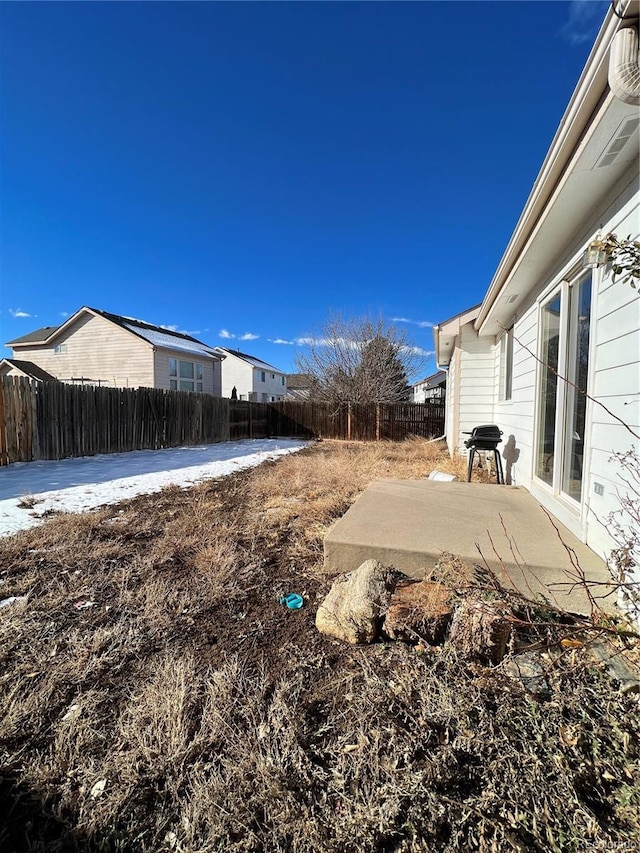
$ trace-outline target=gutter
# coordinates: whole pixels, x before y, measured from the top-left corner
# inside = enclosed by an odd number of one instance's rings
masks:
[[[615,96],[624,103],[636,106],[640,106],[640,77],[638,17],[623,19],[623,26],[615,35],[611,46],[609,68],[609,84]]]

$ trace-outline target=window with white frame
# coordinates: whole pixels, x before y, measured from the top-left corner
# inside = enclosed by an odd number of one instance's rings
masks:
[[[283,374],[281,377],[281,384],[284,385],[285,385],[285,377]]]
[[[57,345],[54,347],[54,354],[63,354],[67,352],[67,345],[66,343],[62,343]]]
[[[203,392],[203,366],[201,363],[182,360],[174,358],[169,358],[169,386],[171,390],[192,391]]]
[[[502,401],[508,401],[512,399],[513,372],[513,349],[514,343],[512,326],[503,335],[500,341],[500,360],[499,358],[500,374],[499,399]]]
[[[266,380],[266,372],[264,371],[259,371],[258,374],[259,381],[264,383]]]

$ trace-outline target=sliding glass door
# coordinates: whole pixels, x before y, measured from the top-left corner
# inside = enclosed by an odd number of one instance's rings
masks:
[[[535,460],[535,474],[557,493],[561,493],[578,503],[582,500],[587,403],[592,280],[590,274],[571,283],[564,282],[558,291],[540,307],[540,375],[537,408],[537,442]]]

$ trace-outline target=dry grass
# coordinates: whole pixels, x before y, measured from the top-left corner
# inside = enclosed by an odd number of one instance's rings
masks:
[[[264,466],[252,477],[248,496],[258,511],[253,518],[252,530],[267,540],[282,535],[277,528],[288,527],[295,543],[292,556],[319,567],[322,557],[322,541],[330,525],[346,511],[356,498],[373,480],[386,478],[423,479],[436,469],[466,480],[466,461],[458,456],[452,460],[446,454],[442,443],[430,443],[420,439],[411,439],[402,443],[384,442],[378,444],[325,441],[318,445],[313,454],[294,454],[284,458],[276,465]]]
[[[0,609],[0,787],[5,825],[0,824],[0,849],[22,851],[283,851],[298,853],[393,851],[579,851],[640,842],[637,704],[619,692],[584,650],[546,657],[551,694],[542,702],[500,671],[462,662],[452,651],[422,653],[401,643],[349,649],[321,637],[314,629],[315,605],[329,585],[318,570],[324,533],[371,480],[384,477],[423,478],[434,468],[466,477],[465,461],[445,458],[441,446],[413,440],[399,445],[324,442],[260,468],[186,490],[170,489],[83,516],[61,516],[0,543],[2,595],[29,595],[27,604]],[[293,589],[306,594],[307,607],[292,613],[277,604],[280,595]],[[444,573],[455,580],[455,560]]]

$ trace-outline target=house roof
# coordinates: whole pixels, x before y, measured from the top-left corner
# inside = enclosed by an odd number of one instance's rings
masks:
[[[220,359],[220,354],[216,352],[214,348],[185,333],[178,332],[137,319],[115,314],[90,307],[90,310],[149,342],[153,346],[177,350],[209,358]]]
[[[459,333],[462,326],[476,320],[482,303],[478,304],[461,312],[433,327],[433,333],[436,357],[437,366],[448,366],[454,350],[455,340]]]
[[[598,217],[617,183],[636,177],[639,152],[638,107],[622,102],[612,93],[608,78],[609,54],[618,31],[629,25],[638,7],[638,0],[622,1],[618,9],[610,8],[608,12],[522,212],[485,296],[474,326],[480,335],[496,335],[509,326],[519,308],[546,275],[551,261],[570,251],[577,260],[598,229]]]
[[[0,362],[0,367],[5,364],[9,364],[31,378],[41,381],[57,381],[55,377],[30,361],[3,358]]]
[[[72,324],[83,313],[87,313],[100,316],[142,339],[154,346],[175,350],[210,359],[220,359],[224,357],[212,347],[187,334],[171,330],[137,319],[115,314],[88,306],[84,306],[67,319],[64,324],[56,327],[45,327],[20,338],[10,341],[7,345],[35,343],[47,343],[51,341]]]
[[[440,370],[435,373],[421,380],[413,385],[414,388],[425,385],[428,387],[435,387],[442,383],[442,382],[446,381],[447,374],[444,370]]]
[[[14,344],[45,342],[60,326],[45,326],[18,338],[12,340],[6,343],[7,346],[11,346]]]
[[[310,374],[302,373],[295,374],[287,374],[287,386],[289,390],[304,389],[310,389],[313,385],[313,378]]]
[[[260,369],[275,372],[282,374],[283,372],[278,368],[251,355],[239,351],[239,350],[222,347],[216,347],[216,351],[235,356]]]

